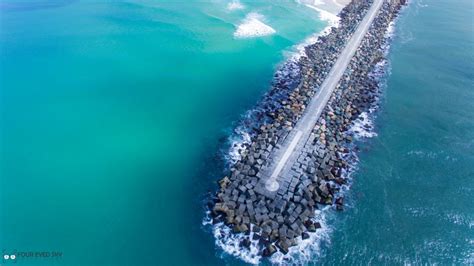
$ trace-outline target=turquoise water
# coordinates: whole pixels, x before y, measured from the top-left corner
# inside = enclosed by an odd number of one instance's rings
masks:
[[[227,9],[228,0],[179,2],[145,1],[2,1],[0,17],[0,250],[35,251],[62,251],[62,259],[25,259],[21,264],[129,264],[195,265],[242,264],[239,260],[226,255],[216,248],[211,232],[201,225],[207,191],[215,189],[214,183],[220,176],[224,162],[221,153],[238,119],[255,104],[268,87],[276,66],[295,45],[326,26],[314,11],[290,1],[242,1],[246,9],[231,11]],[[320,257],[313,258],[321,264],[352,264],[371,261],[376,264],[417,263],[472,263],[474,234],[472,230],[474,215],[473,201],[474,69],[473,3],[469,0],[414,0],[398,22],[390,55],[391,71],[376,123],[377,137],[362,142],[359,166],[349,198],[350,207],[341,213],[333,213],[330,222],[333,232]],[[251,11],[263,15],[262,20],[277,31],[273,36],[237,40],[232,36],[237,26]]]
[[[315,11],[291,1],[268,5],[272,1],[244,2],[245,10],[227,10],[228,1],[135,1],[1,1],[0,38],[1,137],[0,162],[0,250],[35,251],[60,251],[64,253],[60,260],[30,259],[21,263],[30,264],[70,263],[119,264],[163,264],[167,265],[218,264],[222,261],[211,234],[202,229],[203,201],[208,190],[212,190],[222,168],[215,159],[240,116],[253,106],[267,89],[276,67],[297,44],[327,26]],[[233,35],[236,28],[251,11],[263,16],[262,21],[275,29],[276,34],[259,38],[235,39]]]

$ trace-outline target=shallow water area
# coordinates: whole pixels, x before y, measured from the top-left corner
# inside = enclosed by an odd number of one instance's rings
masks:
[[[294,2],[271,3],[267,1],[190,1],[186,2],[154,1],[99,2],[95,1],[6,1],[0,4],[0,195],[0,248],[8,250],[58,250],[65,254],[57,264],[112,264],[217,265],[222,263],[213,237],[202,225],[205,193],[212,189],[225,164],[219,152],[242,115],[251,108],[268,88],[276,67],[296,45],[326,26],[317,13]],[[276,32],[271,35],[236,39],[233,34],[249,13],[259,13]],[[36,261],[21,261],[26,265]]]

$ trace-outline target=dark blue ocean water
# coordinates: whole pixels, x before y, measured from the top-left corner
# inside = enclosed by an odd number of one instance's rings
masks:
[[[458,264],[474,264],[474,148],[474,1],[443,1],[413,0],[403,12],[396,26],[394,40],[389,54],[390,72],[376,122],[378,136],[361,143],[360,164],[350,193],[352,208],[334,216],[334,231],[321,263],[329,265],[340,264],[348,265],[372,263],[385,265],[410,264]]]

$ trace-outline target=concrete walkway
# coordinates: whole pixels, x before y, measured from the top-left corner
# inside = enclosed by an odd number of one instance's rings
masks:
[[[298,155],[311,134],[312,129],[315,125],[338,83],[341,78],[365,35],[381,7],[384,0],[374,0],[373,4],[361,22],[343,50],[317,93],[311,100],[305,110],[304,114],[290,133],[287,140],[282,145],[275,153],[272,157],[274,162],[263,177],[264,182],[260,184],[265,186],[265,189],[259,189],[262,193],[269,195],[275,194],[282,182],[291,177],[287,173]]]

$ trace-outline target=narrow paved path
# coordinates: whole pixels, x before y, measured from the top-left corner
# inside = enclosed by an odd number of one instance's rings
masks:
[[[273,167],[267,170],[268,175],[265,184],[265,188],[269,193],[279,190],[279,182],[283,182],[286,178],[285,173],[291,166],[288,162],[294,161],[299,154],[299,150],[303,147],[310,135],[313,128],[320,116],[322,111],[329,100],[331,95],[345,71],[365,35],[381,7],[384,0],[375,0],[371,7],[364,18],[360,23],[338,58],[325,80],[320,87],[320,89],[307,106],[303,115],[294,128],[288,137],[290,141],[285,141],[282,147],[278,149],[273,157],[274,159]]]

